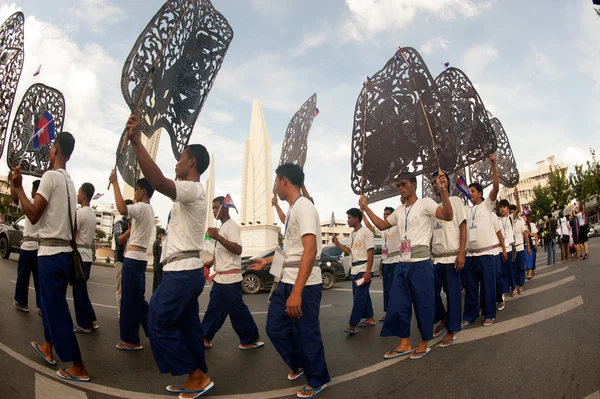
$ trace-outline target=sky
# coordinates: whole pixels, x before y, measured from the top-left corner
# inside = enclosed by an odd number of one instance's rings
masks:
[[[323,220],[329,220],[332,210],[338,219],[345,219],[346,210],[357,205],[357,197],[350,189],[351,138],[354,108],[365,75],[373,75],[393,56],[397,45],[414,47],[420,52],[434,78],[442,71],[444,62],[463,70],[475,85],[487,109],[500,119],[508,135],[520,172],[529,170],[551,154],[569,167],[589,159],[589,148],[600,150],[600,30],[600,20],[589,0],[501,0],[213,0],[213,4],[228,20],[235,34],[220,72],[197,121],[190,143],[203,143],[215,158],[215,195],[231,194],[235,203],[241,205],[243,146],[249,131],[252,99],[258,99],[262,105],[271,141],[273,168],[277,165],[287,124],[300,105],[316,91],[320,113],[315,119],[308,140],[308,155],[305,167],[307,187]],[[28,86],[39,81],[61,90],[66,98],[65,130],[74,134],[77,144],[68,168],[77,186],[88,180],[105,196],[95,203],[101,207],[113,202],[113,192],[105,190],[118,142],[130,111],[120,92],[121,69],[135,40],[164,2],[157,0],[24,0],[0,3],[0,22],[19,9],[25,13],[25,61],[13,112]],[[166,135],[162,136],[157,162],[167,176],[173,176],[175,161]],[[156,214],[165,225],[171,201],[157,193],[152,200]],[[385,206],[399,206],[397,197],[376,203],[373,208],[380,214]],[[0,162],[0,174],[8,173],[4,158]],[[43,72],[35,79],[32,75],[41,63]]]

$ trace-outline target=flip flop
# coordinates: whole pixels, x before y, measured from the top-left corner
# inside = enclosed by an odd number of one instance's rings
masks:
[[[441,342],[439,345],[440,348],[446,348],[452,345],[456,339],[456,337],[455,335],[452,339],[446,340],[445,339],[441,341]]]
[[[121,342],[115,346],[119,350],[129,351],[136,350],[142,350],[143,348],[143,346],[138,347],[134,347],[123,342]],[[121,345],[122,347],[118,346]]]
[[[84,378],[75,377],[66,371],[66,368],[64,368],[57,371],[57,374],[62,380],[80,382],[88,382],[90,381],[90,377]],[[67,377],[64,376],[60,373],[61,371],[67,375]]]
[[[461,323],[461,327],[465,327],[473,323],[465,320],[464,319]]]
[[[290,373],[288,374],[287,379],[291,381],[297,380],[299,378],[304,375],[304,370],[302,369],[298,369],[298,371],[296,374]]]
[[[208,345],[204,345],[205,349],[208,349],[213,347],[213,344],[211,343]]]
[[[184,383],[183,382],[181,383],[170,385],[166,387],[166,391],[170,393],[182,393],[186,390],[180,384]]]
[[[375,322],[371,323],[361,322],[356,326],[359,328],[369,327],[373,327],[377,325],[377,323]]]
[[[446,330],[446,327],[442,327],[444,328],[438,330],[438,329],[435,330],[433,334],[433,338],[436,338],[440,335]]]
[[[29,311],[30,310],[26,307],[21,306],[21,305],[16,302],[13,302],[14,307],[18,310],[22,312],[28,313]]]
[[[93,329],[95,331],[99,329],[101,327],[97,324],[93,324],[92,330]]]
[[[505,302],[503,301],[501,302],[500,303],[497,308],[498,311],[501,311],[505,309]]]
[[[212,390],[215,386],[214,382],[211,381],[210,383],[206,385],[203,389],[199,390],[185,390],[181,392],[180,393],[178,397],[180,399],[195,399],[205,395],[207,393]],[[186,398],[181,395],[185,394],[189,394],[194,393],[198,394],[194,396],[189,398]]]
[[[493,325],[494,323],[494,319],[489,319],[492,322],[488,322],[488,319],[487,319],[486,319],[483,324],[483,326],[487,327]]]
[[[93,332],[93,329],[87,330],[83,328],[78,325],[76,325],[73,329],[74,332],[84,334],[89,334]]]
[[[379,318],[379,322],[384,322],[385,320],[385,316]]]
[[[350,335],[354,335],[358,333],[357,332],[355,328],[347,328],[343,331],[346,333]]]
[[[237,347],[241,350],[250,350],[263,347],[264,346],[264,342],[260,341],[261,342],[257,342],[253,343],[251,347],[244,347],[241,345],[240,345]]]
[[[322,392],[327,388],[327,384],[325,384],[320,387],[316,388],[307,389],[307,386],[305,385],[300,392],[297,393],[297,397],[300,398],[311,398],[316,396]],[[302,395],[301,393],[311,394],[309,395]]]
[[[56,361],[54,360],[49,360],[43,353],[39,348],[40,344],[39,344],[35,342],[31,342],[31,345],[34,350],[44,361],[50,365],[56,365]]]
[[[388,351],[394,355],[388,356],[386,352],[386,354],[384,354],[384,358],[390,360],[390,359],[394,359],[408,354],[412,352],[414,350],[412,349],[401,352],[395,349]]]
[[[419,360],[427,355],[431,350],[432,349],[428,347],[425,351],[421,352],[417,352],[416,348],[413,353],[409,358],[411,360]]]

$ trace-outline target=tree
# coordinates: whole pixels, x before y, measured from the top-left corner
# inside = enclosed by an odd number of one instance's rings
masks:
[[[100,229],[96,229],[95,236],[96,239],[98,240],[102,240],[106,238],[107,237],[106,233],[102,230]]]
[[[590,174],[590,182],[591,186],[590,188],[591,194],[596,200],[600,200],[600,162],[596,161],[595,150],[591,149],[590,148],[590,152],[592,157],[592,161],[591,164],[588,160],[588,170]]]
[[[284,236],[283,235],[280,230],[279,232],[278,230],[278,243],[280,247],[283,245]],[[320,239],[319,237],[318,239]]]
[[[566,176],[567,172],[566,168],[563,169],[551,166],[548,178],[548,192],[550,196],[554,201],[555,209],[562,210],[565,208],[568,203],[571,196],[569,181]]]
[[[538,184],[533,190],[534,196],[534,200],[530,204],[531,209],[532,221],[536,221],[543,220],[545,216],[552,212],[553,204],[553,200],[550,194],[549,186],[543,187]]]

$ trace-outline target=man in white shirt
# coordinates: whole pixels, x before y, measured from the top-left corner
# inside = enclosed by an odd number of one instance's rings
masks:
[[[229,208],[224,203],[225,197],[221,196],[213,199],[212,206],[214,217],[222,223],[219,229],[209,227],[207,233],[215,242],[212,260],[203,264],[205,269],[213,268],[213,274],[208,278],[214,282],[210,294],[210,300],[202,324],[204,335],[204,345],[208,348],[213,347],[211,342],[229,315],[234,330],[240,339],[239,349],[244,350],[259,348],[265,345],[260,339],[257,326],[248,308],[243,300],[241,266],[241,260],[242,248],[240,228],[229,216]]]
[[[50,152],[50,169],[44,173],[33,204],[28,199],[23,189],[20,167],[16,167],[13,173],[12,182],[24,212],[32,224],[39,224],[38,270],[45,341],[42,345],[32,341],[32,347],[40,357],[50,365],[56,365],[53,354],[53,347],[62,362],[73,362],[73,366],[57,371],[58,376],[62,379],[81,382],[91,381],[89,375],[84,365],[73,327],[72,319],[66,299],[66,290],[73,273],[73,262],[71,241],[73,236],[76,207],[76,190],[70,176],[66,171],[66,166],[75,146],[75,139],[69,132],[62,132],[57,135]]]
[[[441,170],[435,182],[441,195],[443,207],[430,198],[418,199],[416,193],[417,184],[416,177],[409,175],[399,176],[396,181],[401,197],[406,199],[406,205],[398,208],[385,221],[378,218],[368,206],[366,198],[362,195],[359,202],[361,208],[379,229],[384,230],[397,225],[400,236],[401,261],[397,266],[385,320],[381,336],[400,336],[400,345],[383,355],[387,359],[392,359],[412,352],[410,358],[414,360],[421,359],[429,352],[428,343],[433,337],[433,328],[435,313],[435,276],[430,254],[430,245],[432,237],[432,219],[451,221],[454,216],[447,189],[448,181]],[[409,338],[413,304],[422,341],[413,352]]]
[[[347,211],[348,227],[355,229],[351,234],[350,243],[349,247],[341,244],[336,236],[332,237],[332,242],[346,254],[350,256],[351,271],[353,300],[353,306],[350,317],[348,326],[344,331],[351,335],[357,334],[356,327],[372,327],[376,325],[369,289],[371,284],[371,273],[374,257],[374,237],[372,232],[366,227],[361,224],[362,220],[362,214],[360,210],[356,208],[352,208]],[[361,322],[361,318],[366,320]]]
[[[373,232],[383,238],[382,255],[382,268],[381,273],[383,285],[383,301],[384,313],[388,312],[387,311],[389,300],[389,295],[394,277],[396,265],[400,262],[400,253],[398,249],[400,243],[398,229],[393,227],[383,231],[374,226],[369,223],[368,218],[364,218],[365,226]],[[394,208],[386,207],[384,210],[384,221],[394,212]],[[379,319],[380,323],[385,321],[385,315]]]
[[[502,296],[512,291],[514,297],[517,293],[516,274],[516,266],[513,262],[512,255],[512,247],[516,244],[515,241],[514,225],[515,221],[509,211],[510,204],[505,198],[499,201],[498,209],[500,213],[499,223],[501,225],[503,241],[508,253],[510,250],[511,254],[507,257],[506,261],[502,260],[501,267],[501,280],[502,284],[498,287]],[[498,305],[498,310],[502,310],[504,307],[504,301]]]
[[[437,337],[446,330],[446,334],[439,346],[443,348],[450,346],[455,340],[455,334],[461,331],[461,305],[462,297],[461,272],[464,267],[467,237],[466,218],[465,208],[463,202],[459,197],[453,196],[449,198],[452,206],[453,216],[451,221],[432,219],[433,236],[431,249],[435,273],[435,290],[436,302],[434,323],[440,323],[432,336]],[[445,309],[441,298],[442,287],[446,295],[448,310]],[[432,182],[438,178],[438,172],[432,176]],[[439,197],[438,185],[433,185]],[[445,174],[447,181],[449,175]]]
[[[271,263],[270,273],[274,275],[276,282],[271,295],[267,318],[266,331],[273,345],[291,371],[288,375],[288,380],[296,380],[304,374],[308,383],[296,394],[300,398],[316,396],[324,390],[330,381],[319,324],[319,315],[322,291],[321,269],[314,264],[321,251],[321,230],[318,212],[310,200],[302,196],[301,191],[304,181],[304,173],[298,165],[284,164],[277,167],[275,183],[277,195],[281,201],[287,201],[290,207],[285,222],[283,250],[277,249],[275,256],[259,260],[248,269],[259,270]]]
[[[147,251],[148,244],[155,234],[154,212],[150,202],[154,189],[145,177],[136,182],[133,205],[126,205],[120,190],[116,171],[112,170],[109,180],[113,187],[116,205],[120,214],[132,219],[131,230],[125,251],[122,269],[122,292],[120,310],[120,336],[121,342],[115,345],[118,350],[140,350],[144,347],[140,344],[139,329],[141,325],[148,336],[147,329],[148,304],[145,299],[146,271],[148,258]]]
[[[96,228],[96,217],[94,212],[89,205],[94,195],[95,189],[91,183],[84,183],[80,188],[77,195],[77,202],[82,206],[77,211],[76,223],[77,227],[76,241],[77,247],[81,255],[84,267],[84,271],[86,278],[86,282],[81,283],[73,286],[73,296],[75,312],[77,323],[73,331],[80,333],[90,333],[99,328],[96,322],[96,315],[92,306],[87,289],[87,280],[89,277],[93,260],[92,246],[94,245],[94,241]]]
[[[41,307],[40,302],[40,294],[38,272],[38,237],[39,225],[33,225],[25,215],[24,220],[23,238],[21,242],[19,255],[14,303],[15,308],[23,312],[29,312],[28,303],[30,275],[33,275],[34,286],[35,290],[36,305],[39,313]],[[41,180],[35,180],[32,185],[31,198],[35,198]],[[19,205],[19,200],[12,184],[11,174],[9,180],[12,199]]]
[[[570,252],[571,228],[568,219],[564,216],[562,210],[559,213],[559,222],[561,249],[561,261],[566,261],[571,257]]]

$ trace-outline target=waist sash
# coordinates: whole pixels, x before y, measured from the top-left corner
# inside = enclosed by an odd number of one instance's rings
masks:
[[[39,244],[40,246],[53,247],[70,247],[71,245],[69,240],[66,240],[54,238],[40,238],[39,240]]]
[[[141,252],[146,252],[148,248],[136,245],[127,245],[125,251],[126,252],[132,251]]]
[[[290,268],[299,268],[300,264],[300,261],[293,261],[289,262],[284,262],[282,267],[283,269]],[[275,291],[279,283],[279,279],[274,279],[272,287],[269,295],[268,302],[270,305],[270,299],[272,295]]]
[[[186,251],[178,252],[172,255],[167,258],[162,262],[163,266],[176,261],[193,258],[200,258],[200,251],[198,250],[195,250],[191,251]]]
[[[241,269],[232,269],[230,270],[229,270],[221,272],[216,272],[212,274],[207,277],[207,281],[212,282],[216,276],[227,275],[241,274]]]
[[[28,242],[32,242],[39,243],[39,241],[37,237],[35,237],[23,236],[22,240],[20,242],[21,247],[24,243]]]
[[[473,249],[469,249],[468,252],[470,254],[475,254],[485,252],[499,247],[500,245],[498,244],[496,244],[491,246],[477,249],[471,250]]]
[[[454,251],[453,251],[441,253],[433,253],[433,257],[436,258],[440,258],[456,256],[458,255],[460,251],[458,250]]]

